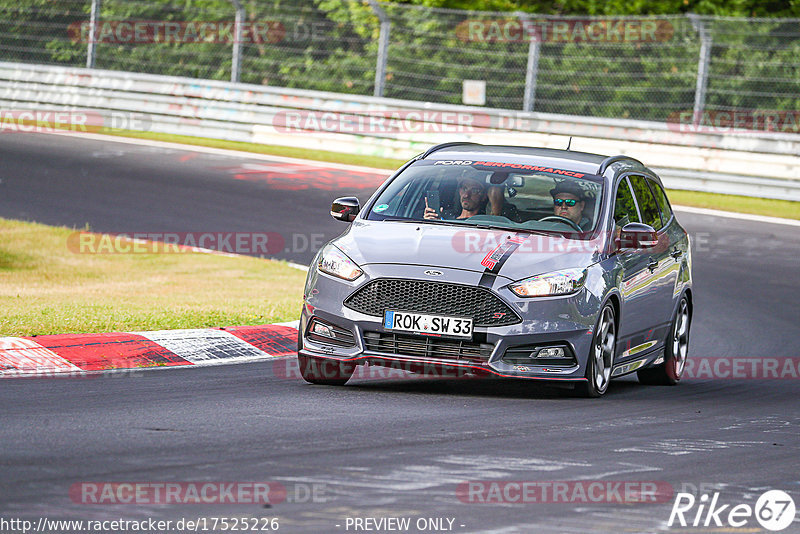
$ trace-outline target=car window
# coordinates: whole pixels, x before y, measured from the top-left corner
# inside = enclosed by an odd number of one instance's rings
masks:
[[[657,183],[651,180],[647,180],[659,206],[664,224],[668,222],[672,216],[672,211],[663,188]]]
[[[641,222],[637,211],[636,206],[627,178],[623,178],[619,183],[615,200],[614,219],[616,225],[622,227],[631,222]]]
[[[524,163],[511,163],[490,161],[432,160],[420,160],[409,166],[382,191],[367,216],[368,220],[397,220],[428,221],[434,224],[475,225],[542,232],[588,233],[596,227],[600,214],[603,180],[598,176]],[[434,221],[426,217],[426,208],[430,202],[440,209]]]
[[[650,225],[656,230],[660,230],[663,226],[657,202],[647,183],[647,181],[643,176],[633,175],[629,178],[639,206],[644,223]]]

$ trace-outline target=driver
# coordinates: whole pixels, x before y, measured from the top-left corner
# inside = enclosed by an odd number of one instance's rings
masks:
[[[576,183],[567,180],[557,183],[555,188],[551,189],[550,193],[553,198],[554,210],[555,215],[569,219],[584,229],[590,227],[592,221],[583,215],[585,204],[586,195],[582,188]]]

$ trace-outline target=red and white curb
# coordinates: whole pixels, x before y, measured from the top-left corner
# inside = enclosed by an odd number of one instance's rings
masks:
[[[21,377],[71,376],[85,373],[129,369],[160,368],[184,366],[231,364],[258,361],[296,354],[297,342],[297,322],[278,324],[216,328],[154,331],[133,333],[74,334],[25,337],[0,337],[0,378]]]

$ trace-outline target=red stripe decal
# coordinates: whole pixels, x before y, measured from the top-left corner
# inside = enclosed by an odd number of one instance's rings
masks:
[[[285,326],[271,325],[261,325],[259,326],[246,326],[228,327],[224,328],[225,331],[253,345],[264,352],[274,356],[278,356],[292,354],[296,354],[298,333],[297,329]]]
[[[101,334],[79,334],[40,336],[28,338],[45,347],[84,370],[95,371],[124,368],[139,368],[159,366],[174,366],[191,365],[193,364],[141,335],[126,333],[103,333]]]

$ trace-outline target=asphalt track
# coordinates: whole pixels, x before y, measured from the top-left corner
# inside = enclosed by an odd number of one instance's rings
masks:
[[[766,380],[690,379],[673,388],[640,386],[633,377],[615,381],[604,399],[587,401],[525,383],[405,377],[363,378],[342,389],[307,385],[291,373],[291,359],[271,362],[208,368],[148,371],[86,379],[6,380],[0,383],[0,518],[167,519],[231,516],[279,518],[281,532],[347,532],[347,518],[452,518],[452,532],[719,532],[720,528],[666,528],[673,500],[654,504],[584,503],[470,503],[458,498],[457,489],[467,481],[659,481],[674,489],[720,491],[720,503],[751,504],[767,489],[783,489],[800,504],[798,379]],[[0,216],[113,232],[268,231],[331,238],[344,228],[327,215],[332,197],[352,193],[365,200],[371,190],[355,182],[338,189],[334,177],[322,188],[306,187],[315,171],[275,175],[264,160],[203,154],[70,137],[4,133],[0,137]],[[797,280],[800,239],[796,228],[690,214],[678,214],[694,241],[695,310],[690,357],[796,357],[800,339],[800,285]],[[270,481],[284,484],[292,498],[272,505],[89,505],[69,498],[72,484],[91,481],[138,482]],[[310,248],[288,246],[276,256],[306,263],[314,254]],[[305,490],[317,483],[317,498],[308,500]],[[798,520],[784,532],[800,532]]]

